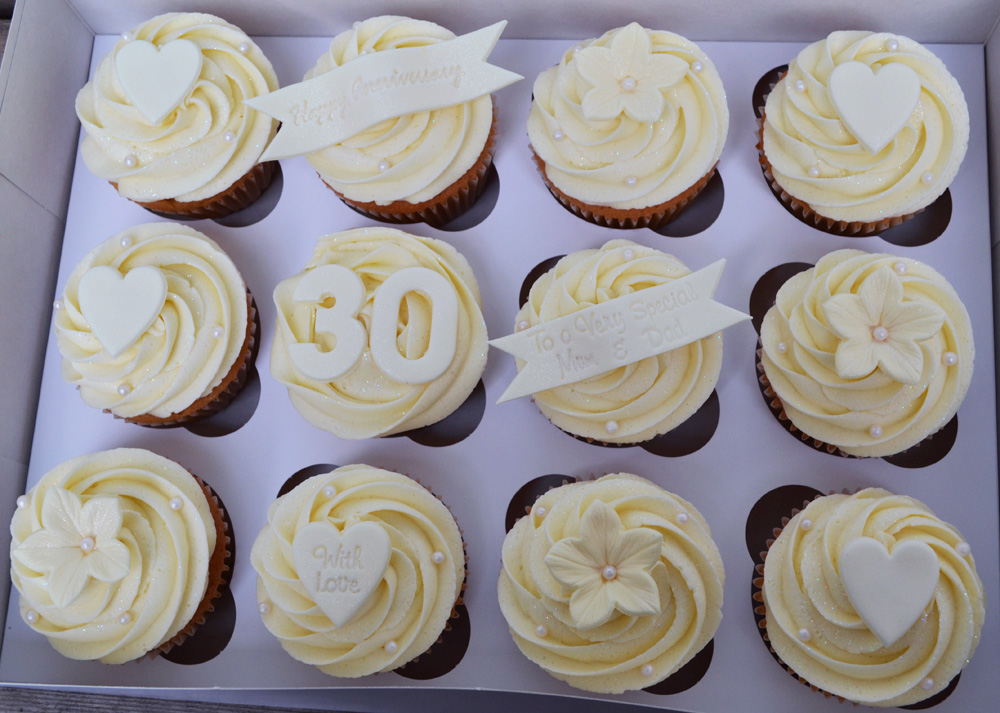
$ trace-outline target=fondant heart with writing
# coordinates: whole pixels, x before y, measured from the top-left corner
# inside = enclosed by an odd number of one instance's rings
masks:
[[[161,271],[153,266],[143,266],[132,269],[123,277],[115,267],[104,265],[89,269],[80,280],[78,288],[78,297],[80,309],[92,332],[111,357],[116,357],[135,344],[159,315],[167,294],[167,282]]]
[[[919,540],[906,540],[896,544],[891,555],[882,543],[870,537],[859,537],[847,543],[840,552],[838,565],[841,581],[856,612],[884,646],[889,646],[899,640],[922,614],[934,595],[939,577],[939,565],[937,557],[930,546]]]
[[[850,61],[836,66],[829,76],[828,87],[831,102],[845,127],[870,154],[875,155],[897,136],[917,106],[921,89],[919,77],[909,66],[896,62],[884,64],[876,74],[867,64],[855,61]]]
[[[115,56],[115,66],[118,78],[123,90],[130,101],[153,126],[158,126],[188,95],[199,78],[203,59],[200,48],[190,40],[178,39],[159,47],[145,40],[132,40],[119,49]]]
[[[298,578],[312,599],[338,628],[349,623],[379,585],[388,565],[392,549],[389,536],[383,527],[373,522],[361,522],[348,526],[341,532],[329,522],[314,522],[303,527],[295,536],[292,547],[293,562]]]

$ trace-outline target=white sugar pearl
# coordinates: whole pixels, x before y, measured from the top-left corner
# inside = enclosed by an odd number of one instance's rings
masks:
[[[434,551],[431,556],[431,561],[436,564],[440,564],[444,563],[445,559],[444,553],[439,551]]]
[[[526,321],[522,320],[517,323],[516,328],[517,331],[522,331],[528,328],[530,324]]]
[[[930,172],[925,172],[921,177],[921,181],[925,184],[931,184],[934,180],[934,174]]]
[[[171,510],[178,511],[183,507],[183,500],[179,497],[174,497],[169,501],[168,505]]]
[[[58,299],[53,302],[53,309],[57,310],[62,310],[64,306],[64,304],[62,300]]]
[[[379,172],[384,172],[390,169],[391,165],[389,161],[385,159],[379,160],[378,167]]]
[[[949,351],[942,354],[942,363],[947,366],[954,366],[958,361],[958,355],[953,352]]]
[[[135,168],[138,164],[138,158],[134,154],[130,154],[125,156],[123,160],[123,164],[128,168]]]
[[[905,275],[907,271],[907,264],[901,261],[894,264],[893,268],[897,275],[901,276]]]
[[[356,21],[352,24],[352,28],[356,30],[357,29],[362,25],[361,21]]]
[[[872,425],[869,430],[869,433],[872,438],[879,438],[883,435],[883,430],[881,426],[877,425]]]
[[[653,674],[653,666],[650,664],[644,664],[641,669],[641,674],[645,677],[651,677]]]
[[[132,30],[128,30],[121,33],[120,37],[123,42],[128,42],[134,39],[135,35]]]
[[[124,397],[129,395],[131,391],[131,387],[127,384],[122,384],[117,387],[117,392],[119,395]]]
[[[576,54],[582,50],[582,46],[578,45],[575,45],[572,49],[573,54]]]
[[[801,628],[797,633],[799,639],[803,642],[808,642],[811,638],[811,632],[806,628]]]
[[[883,326],[879,326],[872,330],[872,336],[876,341],[881,342],[885,342],[889,337],[888,329]]]
[[[887,42],[887,49],[894,52],[898,50],[899,44],[896,39],[889,39]]]
[[[560,141],[564,139],[565,135],[562,130],[556,129],[552,134],[552,138],[556,141]]]
[[[702,71],[704,67],[702,62],[696,61],[692,63],[691,67],[694,72],[698,73]]]
[[[322,490],[324,497],[328,498],[333,498],[337,493],[337,489],[331,485],[326,485]]]
[[[29,499],[27,495],[20,495],[16,500],[16,505],[18,509],[22,509],[26,508],[29,504]]]
[[[25,619],[29,624],[33,624],[37,623],[41,616],[34,610],[29,609],[25,613]]]
[[[685,512],[679,512],[676,518],[679,524],[686,524],[689,520],[689,515]]]
[[[128,612],[124,612],[118,619],[118,623],[123,626],[128,625],[132,620],[132,616]]]
[[[921,681],[920,686],[924,691],[930,691],[934,686],[934,680],[930,677],[926,677]]]
[[[88,536],[83,538],[82,538],[79,545],[81,550],[87,554],[95,549],[96,543],[93,537]]]
[[[963,557],[968,556],[971,552],[971,547],[968,543],[963,541],[956,545],[955,549],[958,554]]]
[[[388,642],[384,647],[385,651],[389,654],[395,654],[398,650],[398,646],[397,642],[393,640]]]
[[[225,329],[221,326],[215,326],[211,332],[212,336],[217,339],[222,338],[225,334]]]
[[[231,131],[226,131],[223,135],[223,139],[227,142],[231,142],[235,141],[236,137],[235,132]]]
[[[799,79],[795,81],[794,86],[796,91],[801,93],[806,92],[807,86],[804,80]]]
[[[636,176],[628,176],[625,180],[625,184],[630,187],[636,186],[638,180]]]
[[[543,638],[547,636],[548,632],[547,628],[543,625],[538,625],[535,630],[537,637]]]
[[[618,432],[619,428],[619,424],[613,420],[609,420],[604,424],[605,431],[609,434],[614,434]]]
[[[120,237],[119,243],[122,248],[127,248],[131,246],[132,242],[131,238],[127,236]]]
[[[244,41],[239,44],[237,48],[239,52],[245,54],[249,53],[251,47],[250,43]]]
[[[608,565],[603,568],[602,573],[602,577],[606,580],[610,581],[615,579],[617,576],[617,570],[615,566],[611,565]]]
[[[807,171],[808,175],[813,178],[818,178],[820,175],[820,170],[817,166],[812,166]]]
[[[800,522],[799,526],[803,531],[807,531],[811,529],[813,525],[812,519],[807,518],[803,518]]]
[[[777,345],[777,350],[778,352],[783,354],[787,352],[787,347],[786,343],[780,341]]]
[[[547,509],[543,506],[538,506],[534,509],[536,514],[539,518],[544,518],[547,513]]]
[[[622,256],[624,260],[629,261],[633,259],[635,255],[633,250],[631,248],[627,248],[623,250]]]
[[[259,603],[258,608],[258,612],[262,615],[266,615],[270,613],[271,609],[271,605],[268,601],[264,601]]]

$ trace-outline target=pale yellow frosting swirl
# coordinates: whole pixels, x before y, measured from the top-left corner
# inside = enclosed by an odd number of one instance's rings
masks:
[[[305,156],[323,180],[349,200],[385,205],[400,200],[415,204],[432,199],[458,180],[476,163],[486,144],[494,120],[491,96],[485,95],[469,102],[439,109],[409,114],[379,122],[355,136]],[[431,22],[396,16],[381,16],[364,21],[335,37],[328,51],[306,75],[307,79],[326,73],[366,53],[388,51],[397,48],[431,45],[456,38],[452,32]]]
[[[677,58],[689,67],[677,82],[660,90],[665,101],[658,121],[640,122],[623,113],[613,119],[589,120],[584,116],[583,99],[593,85],[580,74],[574,56],[580,48],[610,46],[617,35],[629,28],[618,28],[566,50],[558,65],[541,72],[534,84],[532,105],[528,120],[528,134],[533,151],[544,161],[546,177],[565,194],[584,203],[621,209],[645,208],[666,203],[692,186],[716,165],[727,137],[729,116],[725,90],[714,64],[694,42],[672,32],[641,30],[649,39],[653,55]]]
[[[457,409],[475,388],[486,365],[487,337],[477,282],[466,259],[444,241],[414,236],[395,229],[378,227],[355,229],[321,237],[304,272],[280,282],[273,293],[278,319],[269,363],[272,376],[287,386],[293,405],[309,422],[342,438],[361,439],[411,430],[439,421]],[[383,373],[376,363],[366,340],[362,355],[351,371],[330,382],[316,381],[299,372],[288,354],[290,344],[325,342],[315,331],[316,304],[294,302],[292,298],[299,281],[314,268],[323,265],[340,265],[350,269],[363,280],[366,295],[357,319],[370,331],[375,293],[385,280],[402,269],[413,267],[427,268],[445,277],[455,290],[458,301],[457,341],[454,355],[445,373],[428,383],[416,384],[398,382]],[[398,319],[396,344],[402,356],[411,360],[422,356],[433,327],[432,303],[414,291],[405,296]]]
[[[939,693],[960,672],[975,651],[985,614],[984,592],[971,554],[959,554],[964,539],[956,528],[938,519],[922,502],[872,487],[852,495],[832,495],[816,499],[790,521],[769,549],[765,561],[763,595],[766,608],[767,634],[777,655],[800,676],[821,690],[872,706],[904,706]],[[890,551],[898,543],[914,540],[928,544],[938,558],[940,570],[937,588],[924,613],[900,640],[885,647],[857,614],[840,579],[837,560],[844,545],[861,536],[877,539]],[[811,520],[811,528],[802,529],[803,519]],[[808,637],[799,636],[801,628],[810,632]]]
[[[130,101],[118,79],[115,67],[115,54],[128,42],[121,38],[112,51],[100,62],[94,76],[77,95],[76,111],[86,132],[80,153],[88,168],[99,177],[118,184],[119,194],[136,201],[147,202],[170,199],[186,202],[202,200],[224,191],[254,167],[277,128],[277,121],[244,105],[244,100],[276,90],[279,84],[271,65],[258,46],[241,30],[216,16],[196,13],[168,13],[154,18],[128,31],[129,41],[144,40],[160,47],[176,39],[188,40],[200,48],[203,58],[200,75],[185,100],[157,126],[153,126]],[[130,155],[137,161],[131,168],[125,162]]]
[[[572,434],[609,443],[633,443],[647,440],[673,429],[696,412],[710,396],[717,382],[722,363],[722,333],[717,333],[692,343],[582,381],[536,393],[533,398],[544,414],[559,428]],[[562,258],[555,267],[539,278],[531,288],[528,299],[517,315],[515,323],[525,329],[643,289],[660,285],[690,275],[691,271],[675,257],[626,240],[612,240],[597,250],[578,251]],[[609,432],[607,425],[610,420],[617,424],[617,431]],[[627,249],[634,257],[625,259]]]
[[[135,659],[169,641],[190,622],[206,592],[210,556],[215,548],[217,534],[211,509],[201,486],[181,465],[143,449],[116,449],[70,459],[49,472],[27,493],[25,506],[17,508],[11,523],[11,578],[20,595],[20,614],[30,627],[46,636],[56,650],[69,658],[121,663]],[[66,607],[56,607],[49,592],[50,576],[26,566],[16,554],[22,542],[42,529],[42,506],[49,488],[62,488],[78,496],[85,504],[95,498],[110,497],[119,502],[124,517],[117,538],[129,551],[128,573],[118,581],[106,582],[90,578],[81,593]]]
[[[433,494],[406,476],[364,465],[349,465],[307,480],[273,502],[268,511],[268,522],[255,540],[250,557],[257,574],[257,599],[262,606],[264,624],[291,656],[335,677],[355,677],[398,668],[428,649],[441,634],[461,592],[465,574],[465,560],[461,533],[451,513]],[[383,577],[354,618],[338,629],[306,591],[294,566],[292,547],[297,533],[311,523],[330,523],[339,530],[361,522],[378,524],[388,533],[392,552]]]
[[[766,313],[761,330],[761,364],[790,421],[805,433],[852,455],[879,457],[904,451],[940,429],[955,415],[971,382],[975,352],[970,317],[955,291],[943,276],[923,263],[886,254],[872,254],[857,250],[839,250],[822,257],[817,265],[791,278],[779,289],[774,306]],[[944,311],[944,321],[938,332],[913,344],[922,361],[918,379],[912,384],[893,379],[881,366],[862,377],[843,378],[837,374],[836,353],[843,340],[830,328],[826,304],[835,295],[857,295],[864,281],[882,268],[894,271],[902,287],[902,304],[917,308],[926,304]],[[865,325],[876,339],[875,323]]]
[[[84,402],[95,408],[106,409],[123,418],[149,414],[162,418],[180,412],[220,384],[244,349],[248,320],[247,289],[237,268],[216,243],[198,231],[181,224],[162,222],[135,226],[105,240],[82,260],[70,275],[53,321],[61,357],[63,379],[78,386]],[[132,269],[148,265],[161,270],[167,282],[167,295],[159,315],[137,342],[116,357],[111,357],[92,331],[80,309],[78,290],[81,278],[90,268],[103,265],[114,267],[124,276]]]
[[[501,572],[498,585],[500,605],[516,644],[527,657],[557,678],[583,690],[612,693],[644,688],[669,676],[696,655],[713,637],[722,617],[724,573],[721,557],[705,520],[691,504],[644,479],[630,474],[614,474],[592,481],[572,483],[549,491],[538,499],[529,514],[516,522],[503,543]],[[617,611],[605,624],[582,631],[570,616],[570,592],[555,579],[544,559],[558,542],[580,536],[580,523],[588,507],[598,499],[614,509],[626,531],[649,530],[662,534],[662,551],[651,571],[660,599],[659,614],[633,617]]]
[[[762,147],[778,184],[792,196],[808,204],[818,214],[834,220],[872,222],[913,213],[934,201],[952,182],[966,152],[969,135],[969,114],[962,90],[940,59],[916,41],[897,35],[856,31],[840,31],[803,49],[791,63],[787,74],[773,89],[766,100]],[[919,103],[898,135],[873,157],[844,126],[830,98],[827,82],[835,66],[851,61],[884,67],[898,62],[914,70],[920,81]]]

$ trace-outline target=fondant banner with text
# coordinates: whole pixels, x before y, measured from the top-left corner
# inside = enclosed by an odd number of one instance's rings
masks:
[[[501,403],[559,386],[575,383],[694,342],[750,318],[750,316],[714,301],[712,297],[725,266],[724,259],[685,277],[610,300],[492,341],[491,345],[511,354],[524,363],[519,373],[496,403]]]
[[[261,157],[263,161],[306,154],[343,141],[386,119],[461,104],[498,90],[524,77],[485,62],[507,23],[502,21],[480,30],[432,45],[399,48],[359,56],[329,72],[258,97],[245,100],[246,104],[281,121],[281,128]]]

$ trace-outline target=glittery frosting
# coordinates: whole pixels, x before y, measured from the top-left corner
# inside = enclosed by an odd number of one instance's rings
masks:
[[[486,144],[493,122],[493,110],[490,95],[484,95],[470,102],[435,110],[409,114],[379,122],[354,137],[307,155],[307,159],[326,183],[350,200],[384,205],[401,200],[416,204],[432,199],[462,177],[478,160]],[[306,75],[307,79],[326,73],[364,54],[398,48],[430,45],[456,38],[452,32],[433,23],[399,16],[381,16],[364,21],[335,37],[328,51]]]
[[[768,638],[778,656],[797,674],[824,691],[872,706],[904,706],[931,696],[944,689],[968,661],[977,646],[985,612],[984,592],[971,554],[956,551],[964,540],[958,530],[937,518],[922,502],[872,487],[851,495],[832,495],[816,499],[789,521],[768,551],[765,562],[763,586]],[[838,560],[845,545],[862,536],[876,539],[890,551],[899,543],[914,540],[928,544],[938,559],[940,569],[937,587],[927,608],[900,640],[885,647],[854,610],[839,576]],[[811,520],[811,528],[802,528],[803,520]]]
[[[278,89],[277,77],[263,52],[242,30],[212,15],[193,13],[168,13],[154,18],[128,31],[129,41],[145,40],[160,48],[175,39],[189,40],[202,51],[201,73],[185,100],[158,125],[154,126],[131,104],[116,75],[115,56],[128,41],[121,39],[97,67],[93,78],[77,95],[76,110],[86,134],[81,145],[81,155],[88,168],[99,177],[117,184],[120,195],[143,203],[167,199],[189,202],[202,200],[223,192],[252,169],[277,129],[275,120],[244,105],[243,100]],[[127,157],[135,158],[134,166],[127,165]]]
[[[95,408],[106,409],[123,418],[149,414],[162,418],[182,411],[220,384],[244,349],[248,319],[247,289],[235,265],[216,243],[198,231],[181,224],[162,222],[135,226],[105,240],[77,265],[69,277],[53,322],[65,380],[78,386],[84,402]],[[92,267],[108,265],[125,275],[134,268],[152,265],[166,277],[167,296],[158,316],[136,343],[114,358],[102,345],[81,312],[78,290],[82,278]]]
[[[142,449],[116,449],[70,459],[44,475],[27,495],[27,506],[16,510],[11,523],[11,578],[20,595],[19,605],[21,616],[33,630],[45,635],[56,650],[69,658],[118,663],[133,660],[169,641],[190,622],[207,590],[209,560],[218,538],[213,517],[203,489],[184,468],[170,460]],[[39,533],[76,531],[82,522],[96,527],[76,534],[94,539],[94,547],[82,560],[100,555],[104,541],[124,546],[127,552],[125,570],[103,578],[89,577],[77,596],[62,606],[55,603],[56,578],[73,576],[73,567],[34,569],[54,557],[38,552]],[[84,516],[93,506],[111,504],[121,517],[113,528],[107,527],[111,518],[74,518],[65,516],[53,519],[52,497],[82,503]],[[81,548],[62,546],[51,537],[41,544],[56,550],[60,565],[69,565]]]
[[[808,204],[817,214],[840,221],[876,222],[889,217],[908,215],[928,205],[944,192],[955,176],[965,154],[969,136],[969,113],[962,91],[941,60],[919,43],[900,35],[841,30],[805,48],[791,63],[787,73],[767,97],[763,130],[763,149],[778,185],[794,197]],[[873,156],[847,130],[831,100],[828,83],[832,71],[839,65],[852,61],[872,67],[886,67],[897,62],[911,69],[920,80],[919,103],[894,140]]]
[[[556,426],[572,434],[609,443],[628,443],[644,441],[671,430],[695,413],[710,396],[717,382],[722,363],[722,334],[717,334],[586,380],[536,393],[533,398],[541,410]],[[562,258],[556,266],[536,280],[525,304],[517,314],[515,324],[527,328],[612,299],[687,276],[692,272],[674,256],[625,240],[613,240],[596,250],[579,251]],[[608,422],[614,422],[617,427],[609,431]]]
[[[364,465],[349,465],[307,480],[273,502],[268,511],[268,522],[255,540],[250,557],[257,574],[257,596],[264,624],[292,657],[337,677],[355,677],[398,668],[431,647],[443,630],[461,591],[466,568],[461,534],[449,510],[425,488],[406,476]],[[328,523],[344,531],[357,523],[375,523],[387,531],[391,545],[390,560],[380,582],[353,619],[338,629],[309,595],[294,567],[292,549],[296,534],[312,523]]]
[[[477,282],[466,259],[444,241],[414,236],[395,229],[376,227],[350,230],[320,238],[304,272],[280,282],[273,293],[278,317],[270,361],[271,375],[287,386],[293,405],[309,422],[342,438],[367,438],[415,429],[441,420],[461,405],[477,385],[486,363],[487,337]],[[384,374],[374,360],[367,342],[353,370],[329,382],[312,379],[297,370],[289,354],[289,345],[322,341],[315,333],[316,304],[292,300],[296,287],[306,274],[321,265],[343,265],[361,278],[365,289],[364,303],[356,319],[370,330],[375,292],[389,277],[406,268],[421,266],[443,276],[454,288],[458,302],[457,340],[454,355],[446,371],[428,383],[401,383]],[[430,302],[413,291],[405,297],[398,319],[396,345],[403,358],[413,359],[422,355],[433,327]]]
[[[805,433],[852,455],[877,457],[904,451],[940,429],[954,416],[970,385],[975,354],[972,329],[967,311],[951,285],[937,271],[913,259],[841,249],[822,257],[817,265],[791,278],[779,289],[774,306],[766,313],[761,330],[761,364],[790,421]],[[833,306],[848,296],[869,310],[868,322],[860,327],[872,349],[904,352],[913,366],[911,379],[897,373],[884,360],[847,371],[837,358],[853,335],[842,331]],[[943,315],[938,329],[914,335],[919,339],[896,340],[897,329],[908,336],[909,328],[902,320],[906,313]],[[884,294],[871,289],[886,277],[897,285]]]
[[[634,23],[565,50],[558,65],[542,72],[534,82],[532,105],[528,120],[528,134],[533,151],[544,161],[546,177],[563,193],[584,203],[621,209],[644,208],[663,204],[687,190],[712,169],[722,153],[728,130],[729,117],[725,91],[714,65],[695,43],[671,32],[646,30]],[[643,70],[656,60],[680,65],[680,71],[670,74],[670,84],[650,89],[664,100],[655,119],[630,111],[628,105],[612,117],[588,118],[587,94],[605,83],[603,74],[583,73],[577,58],[591,51],[587,48],[608,48],[609,71],[619,83],[628,78],[637,80],[632,90],[610,87],[630,99],[664,72]]]
[[[711,640],[721,620],[724,577],[722,560],[704,518],[691,504],[644,479],[630,474],[613,474],[594,481],[576,482],[548,491],[537,500],[530,513],[516,522],[504,541],[498,590],[500,605],[514,640],[523,654],[557,678],[585,691],[613,693],[644,688],[665,678],[685,664]],[[571,610],[571,590],[553,575],[552,554],[580,537],[597,501],[606,505],[623,530],[617,542],[632,534],[663,541],[651,563],[642,562],[642,571],[651,575],[657,599],[654,614],[625,614],[622,595],[614,596],[615,608],[603,622],[583,629]],[[624,547],[597,548],[604,582],[591,585],[597,589],[617,583],[617,575],[609,580],[604,567],[609,564],[626,573],[621,561],[637,564],[644,558]]]

